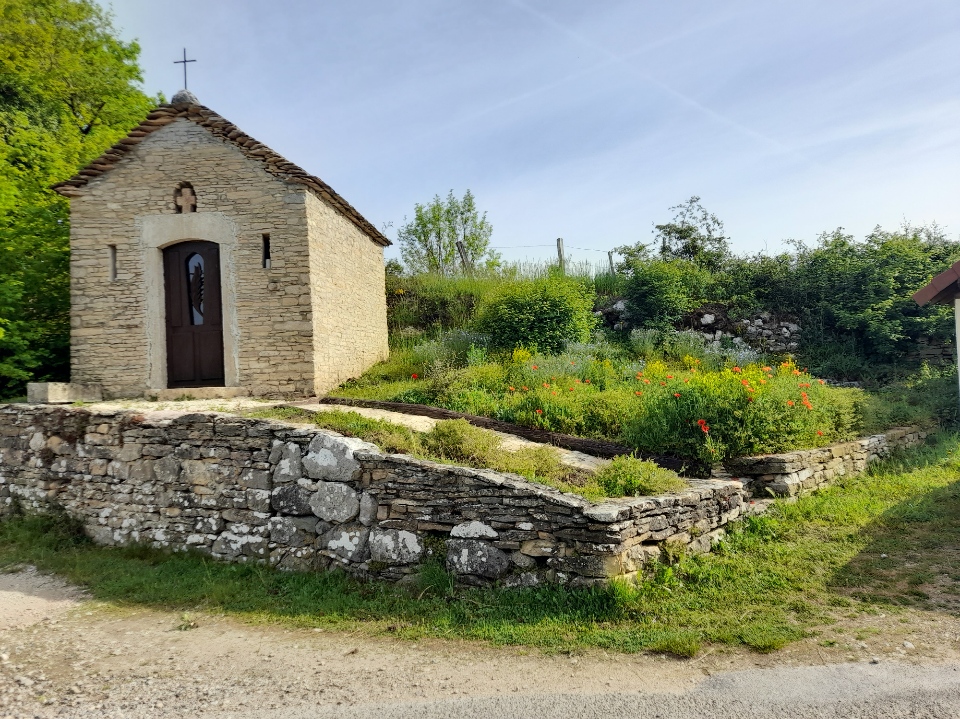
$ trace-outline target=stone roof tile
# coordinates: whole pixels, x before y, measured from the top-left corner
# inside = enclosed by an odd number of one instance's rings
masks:
[[[308,173],[298,166],[244,133],[234,125],[203,105],[195,104],[164,104],[151,111],[141,123],[117,143],[87,165],[71,178],[53,186],[54,190],[67,197],[79,196],[81,189],[93,179],[111,170],[128,153],[148,135],[180,118],[185,118],[208,130],[211,134],[235,146],[246,156],[261,163],[265,171],[283,181],[304,185],[346,217],[374,242],[382,246],[388,246],[392,243],[371,223],[321,179]]]

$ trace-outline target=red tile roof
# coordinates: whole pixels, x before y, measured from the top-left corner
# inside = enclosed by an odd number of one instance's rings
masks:
[[[77,196],[81,188],[91,180],[111,170],[119,161],[148,135],[180,118],[185,118],[206,129],[216,137],[235,146],[247,157],[259,161],[267,172],[284,181],[304,185],[315,195],[326,201],[345,216],[374,242],[382,246],[388,246],[392,243],[354,208],[328,185],[249,136],[205,106],[191,103],[163,104],[147,115],[146,119],[116,144],[83,168],[73,177],[54,186],[54,190],[67,197]]]

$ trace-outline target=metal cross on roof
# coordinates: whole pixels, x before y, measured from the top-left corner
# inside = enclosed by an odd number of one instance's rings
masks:
[[[196,62],[196,59],[187,59],[187,56],[185,48],[183,50],[183,60],[174,61],[174,64],[183,64],[184,78],[184,90],[188,89],[187,84],[187,63]]]

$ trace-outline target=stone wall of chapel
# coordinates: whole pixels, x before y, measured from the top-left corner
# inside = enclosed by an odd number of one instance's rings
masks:
[[[305,196],[310,246],[309,261],[312,278],[314,359],[316,364],[314,390],[318,395],[361,373],[388,355],[388,345],[383,247],[375,244],[352,223],[319,198],[307,192]]]
[[[237,150],[188,120],[180,119],[147,137],[111,171],[91,181],[79,197],[71,199],[71,369],[74,382],[102,384],[107,397],[136,396],[148,390],[148,345],[144,299],[145,273],[137,218],[154,214],[174,214],[173,195],[179,182],[191,182],[197,196],[197,212],[222,212],[236,225],[237,239],[235,254],[237,326],[238,384],[258,394],[309,394],[314,389],[313,322],[311,307],[305,198],[307,190],[279,181]],[[272,268],[262,269],[262,234],[270,233]],[[117,280],[110,279],[109,245],[117,247]],[[364,240],[375,251],[380,251],[368,239]]]

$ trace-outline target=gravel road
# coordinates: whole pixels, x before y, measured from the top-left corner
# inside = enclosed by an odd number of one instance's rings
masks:
[[[557,694],[474,698],[417,703],[367,705],[348,708],[328,707],[283,713],[284,719],[357,719],[375,716],[379,719],[556,719],[608,719],[612,717],[654,719],[755,719],[766,717],[781,719],[926,719],[954,719],[960,716],[960,666],[922,667],[844,664],[825,667],[780,668],[724,673],[702,681],[694,689],[678,694],[651,693]],[[251,719],[280,719],[281,714],[274,712],[251,713]]]
[[[229,617],[98,604],[57,579],[28,570],[0,576],[0,719],[311,719],[377,717],[384,719],[589,717],[687,718],[824,718],[960,718],[960,619],[944,614],[909,612],[838,621],[831,641],[811,637],[770,655],[714,646],[690,661],[658,655],[626,655],[602,652],[546,654],[533,649],[448,640],[412,641],[364,633],[254,624]]]

